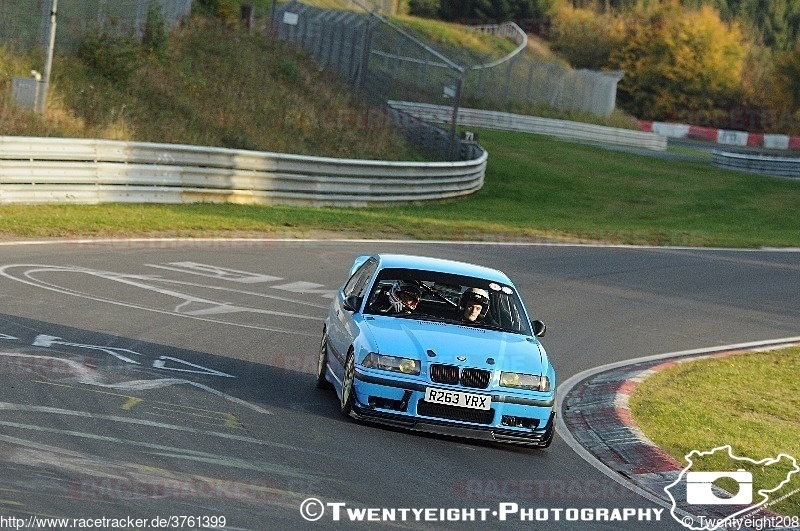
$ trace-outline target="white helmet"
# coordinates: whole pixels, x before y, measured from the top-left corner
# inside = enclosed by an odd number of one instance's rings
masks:
[[[489,294],[486,290],[479,288],[470,288],[463,292],[459,300],[459,309],[463,312],[470,303],[475,303],[481,306],[480,318],[484,318],[488,312],[489,306]]]

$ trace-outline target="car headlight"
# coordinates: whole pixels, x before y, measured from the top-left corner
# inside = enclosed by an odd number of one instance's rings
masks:
[[[523,389],[546,392],[550,390],[550,379],[546,376],[542,376],[519,373],[507,372],[502,372],[499,384],[504,387]]]
[[[375,353],[371,353],[367,355],[362,364],[366,367],[402,373],[412,375],[420,375],[420,362],[417,360],[395,356],[381,355]]]

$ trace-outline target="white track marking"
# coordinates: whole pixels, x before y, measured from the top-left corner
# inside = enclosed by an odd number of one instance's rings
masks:
[[[149,280],[156,282],[201,288],[209,290],[214,290],[246,295],[275,300],[303,306],[307,306],[325,310],[327,310],[328,305],[309,302],[291,298],[278,296],[265,293],[238,289],[233,289],[228,287],[207,285],[177,280],[169,279],[161,277],[153,277]]]
[[[49,356],[44,356],[29,354],[0,352],[0,357],[17,357],[45,361],[49,363],[61,363],[68,367],[75,376],[68,378],[69,382],[122,391],[144,391],[178,385],[188,385],[247,408],[261,414],[272,415],[273,413],[261,407],[217,390],[209,386],[200,383],[178,378],[164,378],[137,380],[113,383],[106,383],[98,372],[74,360]]]
[[[95,413],[43,406],[33,406],[4,402],[0,402],[0,411],[17,411],[55,415],[69,417],[77,417],[121,423],[202,435],[252,444],[260,446],[273,447],[307,453],[313,453],[299,447],[231,433],[219,432],[184,426],[140,419]],[[114,438],[102,435],[59,429],[27,424],[0,421],[0,425],[25,429],[34,431],[66,434],[78,437],[109,441]],[[124,444],[136,444],[132,441],[125,440]],[[137,443],[142,445],[146,445],[151,443]],[[165,449],[170,447],[161,446]],[[4,438],[0,434],[0,439]]]
[[[278,289],[296,293],[309,294],[317,294],[326,298],[334,298],[338,290],[332,290],[327,288],[323,285],[304,281],[297,281],[281,285],[271,286],[272,289]]]
[[[123,352],[140,356],[140,353],[128,349],[107,347],[102,346],[74,343],[63,340],[59,337],[41,334],[39,334],[31,345],[41,347],[50,347],[53,345],[58,345],[69,346],[94,350],[99,350],[127,363],[140,365],[140,362],[131,359],[120,353]]]
[[[193,262],[174,262],[165,264],[145,264],[146,266],[179,272],[203,276],[227,281],[251,284],[252,283],[271,282],[283,280],[281,277],[259,274],[227,268]]]
[[[234,378],[234,376],[223,372],[211,369],[176,358],[167,356],[161,356],[156,360],[154,360],[152,366],[156,368],[181,372],[195,373],[200,374]],[[194,369],[187,369],[171,367],[166,367],[166,361],[170,361],[192,367]]]
[[[0,267],[0,275],[14,281],[59,293],[140,310],[175,316],[179,316],[202,321],[233,326],[312,337],[316,337],[317,333],[297,331],[293,329],[245,324],[219,320],[195,315],[188,315],[172,311],[140,305],[102,297],[94,296],[75,290],[38,280],[32,277],[34,273],[49,272],[82,273],[92,275],[103,272],[75,267],[55,266],[47,266],[36,264],[11,264]],[[322,317],[314,317],[248,308],[248,312],[294,317],[306,320],[321,321]],[[22,277],[16,276],[8,271],[13,268],[27,268]],[[221,304],[214,301],[209,301],[216,306]],[[196,298],[197,302],[204,299]],[[117,275],[112,273],[112,277]],[[186,297],[191,297],[182,293]]]

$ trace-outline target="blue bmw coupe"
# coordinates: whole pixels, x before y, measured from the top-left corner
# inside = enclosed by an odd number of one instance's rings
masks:
[[[332,302],[324,326],[318,358],[317,387],[336,389],[342,414],[357,419],[421,431],[539,447],[548,447],[553,440],[556,406],[554,369],[539,339],[545,332],[545,326],[540,320],[531,320],[512,281],[501,271],[461,262],[408,255],[379,254],[355,259],[349,278]]]

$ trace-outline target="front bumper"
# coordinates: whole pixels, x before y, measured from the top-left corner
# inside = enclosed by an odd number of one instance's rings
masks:
[[[546,400],[514,393],[500,394],[495,390],[477,390],[460,388],[456,390],[492,396],[492,408],[490,412],[427,404],[424,400],[426,386],[447,389],[457,389],[450,386],[391,378],[372,370],[367,370],[357,367],[355,373],[353,418],[423,432],[529,446],[548,447],[553,437],[555,414],[555,399]]]

